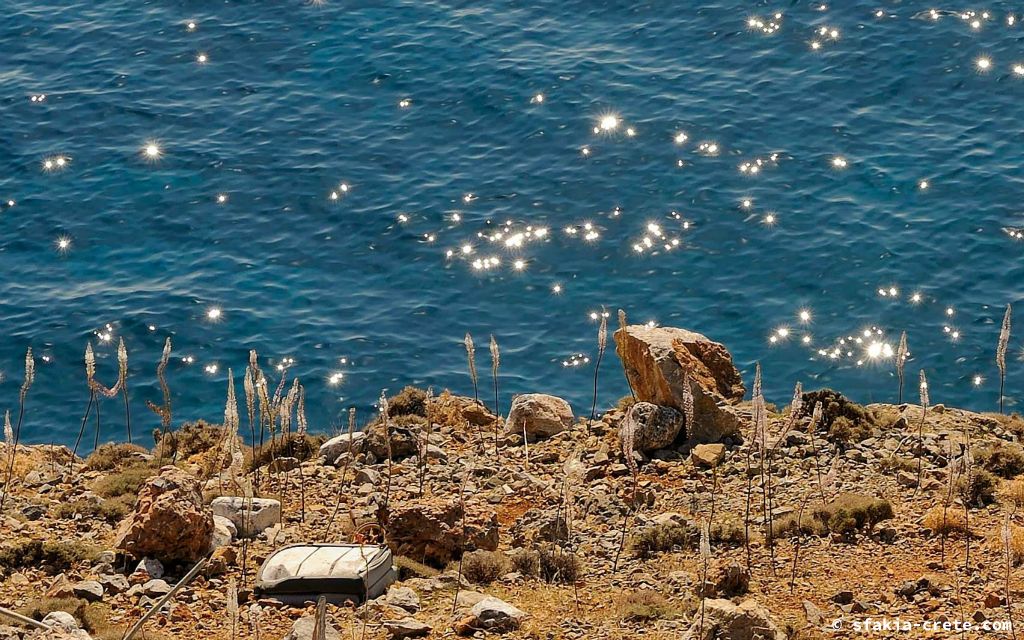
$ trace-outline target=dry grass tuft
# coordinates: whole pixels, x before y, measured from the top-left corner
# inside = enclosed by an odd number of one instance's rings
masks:
[[[1024,480],[1015,480],[1006,481],[1002,483],[1000,487],[999,493],[1005,501],[1018,508],[1024,507]]]
[[[134,499],[138,494],[139,490],[147,479],[159,473],[159,467],[156,461],[137,462],[121,469],[111,472],[96,480],[92,488],[94,492],[105,498],[115,498],[123,496],[129,496]]]
[[[972,452],[976,463],[982,468],[1002,478],[1012,478],[1024,472],[1024,447],[1018,444],[999,441],[976,449]]]
[[[620,597],[617,603],[617,610],[622,620],[630,622],[649,622],[657,620],[673,620],[683,618],[692,612],[694,608],[686,603],[678,604],[671,602],[660,593],[656,591],[644,589],[630,592]]]
[[[397,566],[400,580],[406,580],[410,578],[432,578],[439,575],[440,571],[425,564],[416,561],[406,556],[395,556],[395,565]]]
[[[922,525],[936,535],[940,535],[949,536],[955,534],[968,534],[967,524],[962,509],[951,507],[945,509],[940,505],[929,510],[923,518]]]
[[[61,542],[32,540],[22,540],[0,548],[0,572],[7,573],[26,567],[43,568],[52,574],[68,571],[81,562],[90,561],[98,555],[100,549],[90,544],[77,541],[65,541]]]
[[[483,550],[477,550],[463,554],[462,560],[462,575],[472,583],[480,585],[488,585],[509,572],[510,562],[502,553]]]

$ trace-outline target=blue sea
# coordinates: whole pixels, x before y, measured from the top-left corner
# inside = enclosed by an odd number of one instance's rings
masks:
[[[26,348],[35,353],[37,373],[26,404],[24,441],[73,443],[88,396],[82,360],[87,341],[97,348],[100,381],[114,384],[118,340],[130,351],[129,389],[136,435],[159,425],[144,403],[160,399],[154,371],[166,337],[174,342],[168,375],[176,420],[222,417],[229,369],[239,382],[251,348],[269,373],[302,379],[311,429],[330,431],[352,405],[367,420],[381,392],[412,384],[472,393],[462,337],[474,335],[485,398],[491,396],[489,338],[501,345],[500,402],[505,409],[515,393],[548,392],[569,398],[577,414],[589,415],[600,312],[625,309],[631,321],[686,327],[726,344],[749,384],[756,361],[762,363],[768,400],[786,402],[797,380],[807,388],[834,386],[860,402],[896,400],[892,352],[906,330],[911,353],[906,398],[916,399],[917,370],[927,371],[932,401],[991,411],[998,406],[997,338],[1006,304],[1024,299],[1022,248],[1024,56],[1024,23],[1012,3],[991,2],[986,9],[885,0],[828,2],[436,1],[241,1],[5,0],[0,11],[0,407],[16,412]],[[1024,384],[1024,317],[1009,346],[1006,405],[1014,409]],[[611,348],[600,369],[600,407],[629,392]],[[105,401],[102,438],[125,438],[120,401]]]

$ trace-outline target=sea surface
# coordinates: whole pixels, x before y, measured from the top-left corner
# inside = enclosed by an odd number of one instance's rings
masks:
[[[932,402],[995,411],[1000,387],[995,352],[1005,305],[1024,299],[1024,263],[1018,230],[1024,218],[1024,24],[1013,3],[929,5],[888,0],[819,2],[435,1],[241,1],[5,0],[0,7],[0,406],[17,414],[25,351],[31,346],[38,371],[27,398],[23,441],[74,443],[88,398],[82,355],[89,341],[97,349],[99,381],[114,384],[119,339],[130,352],[129,390],[136,438],[160,424],[145,404],[161,398],[154,373],[166,337],[174,342],[168,374],[176,420],[222,417],[229,369],[239,384],[250,349],[257,349],[267,374],[301,378],[311,430],[336,429],[351,405],[367,420],[380,393],[415,383],[472,394],[462,338],[474,335],[482,398],[493,405],[489,336],[500,344],[499,401],[505,411],[514,393],[550,392],[569,398],[578,415],[590,415],[600,313],[624,309],[630,320],[697,329],[730,348],[748,384],[759,361],[769,401],[787,402],[794,384],[836,387],[860,402],[896,400],[893,353],[904,330],[910,347],[905,398],[916,400],[918,370],[927,372]],[[1013,410],[1024,390],[1024,315],[1007,354],[1007,408]],[[600,368],[598,408],[629,392],[611,347]],[[102,439],[126,437],[119,399],[102,403]]]

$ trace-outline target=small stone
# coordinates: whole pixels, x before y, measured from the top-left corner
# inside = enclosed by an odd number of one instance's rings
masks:
[[[305,616],[295,621],[292,626],[289,632],[284,636],[282,640],[313,640],[316,623],[316,619],[312,616]],[[326,640],[341,640],[341,635],[328,621],[323,637]]]
[[[367,437],[366,432],[358,431],[351,434],[346,433],[333,437],[322,444],[319,449],[319,454],[324,460],[325,464],[334,465],[343,454],[357,452],[361,450]]]
[[[694,464],[710,468],[716,467],[723,461],[725,454],[725,444],[716,443],[714,444],[698,444],[692,450],[690,456]]]
[[[505,425],[507,433],[525,434],[531,440],[550,437],[559,433],[572,426],[574,418],[571,406],[563,399],[553,395],[532,393],[516,396],[513,400]]]
[[[381,480],[381,474],[377,471],[371,468],[366,467],[359,470],[356,474],[354,479],[354,483],[359,486],[368,484],[372,486],[376,486],[380,484]]]
[[[158,579],[163,577],[164,573],[164,568],[161,562],[154,558],[144,558],[139,563],[131,576],[133,582],[143,583],[151,579]]]
[[[128,579],[124,575],[118,574],[108,574],[99,576],[98,581],[107,593],[114,594],[122,593],[128,590],[130,586]]]
[[[852,603],[854,599],[854,593],[848,590],[844,590],[838,592],[832,596],[831,600],[835,603],[842,605],[848,605]]]
[[[470,610],[470,615],[473,620],[473,627],[496,633],[502,633],[517,630],[528,616],[527,613],[495,597],[486,597],[474,605]]]

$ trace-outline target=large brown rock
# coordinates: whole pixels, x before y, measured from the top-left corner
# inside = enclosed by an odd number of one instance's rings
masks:
[[[525,431],[527,437],[531,440],[553,436],[571,427],[574,419],[572,409],[568,402],[554,395],[532,393],[519,395],[514,397],[506,423],[507,432],[521,434]]]
[[[113,546],[136,558],[153,557],[165,562],[181,561],[194,562],[206,555],[211,547],[214,530],[213,512],[204,506],[199,482],[196,478],[173,466],[164,466],[159,475],[149,478],[141,489],[133,513],[126,517],[119,526]]]
[[[739,431],[741,416],[732,405],[742,401],[745,391],[739,372],[733,364],[731,355],[724,346],[698,333],[679,328],[630,325],[615,332],[616,351],[622,363],[627,377],[638,400],[671,407],[685,413],[683,387],[685,376],[689,375],[691,392],[694,400],[694,425],[685,425],[688,443],[713,442]]]
[[[443,499],[425,498],[405,502],[392,508],[388,524],[388,535],[396,554],[403,555],[438,566],[444,566],[457,557],[463,549],[469,551],[478,549],[497,550],[499,540],[499,527],[496,512],[490,506],[474,501],[466,501],[465,531],[463,527],[463,511],[457,499]]]
[[[726,599],[709,599],[704,601],[703,616],[696,614],[689,630],[682,636],[684,640],[786,640],[786,635],[772,620],[767,610],[751,599],[737,605]]]

